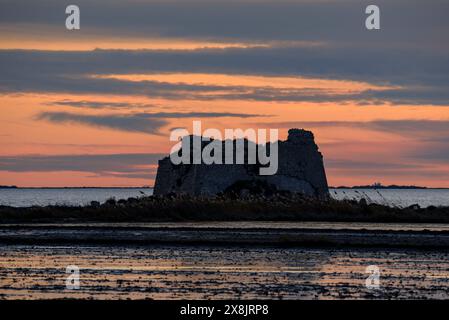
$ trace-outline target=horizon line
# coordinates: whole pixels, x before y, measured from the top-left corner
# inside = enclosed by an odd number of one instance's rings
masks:
[[[18,186],[14,185],[10,186],[6,185],[0,185],[0,189],[154,189],[154,186],[148,186],[150,185],[142,186]],[[357,187],[369,188],[374,189],[393,189],[396,187],[403,189],[407,188],[414,189],[449,189],[449,187],[436,187],[408,185],[398,185],[395,184],[391,185],[385,185],[374,187],[376,186],[366,185],[342,186],[328,186],[329,189],[350,189],[352,188],[357,189]]]

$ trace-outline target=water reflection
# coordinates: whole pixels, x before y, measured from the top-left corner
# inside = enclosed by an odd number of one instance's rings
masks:
[[[0,251],[0,297],[4,299],[43,299],[66,298],[101,299],[220,299],[326,299],[359,298],[448,298],[449,253],[406,250],[350,249],[260,248],[251,247],[245,248],[171,246],[147,247],[83,246],[79,247],[63,246],[1,246]],[[381,289],[372,291],[365,288],[366,265],[378,265],[381,271]],[[65,290],[66,265],[76,265],[80,267],[80,290]]]

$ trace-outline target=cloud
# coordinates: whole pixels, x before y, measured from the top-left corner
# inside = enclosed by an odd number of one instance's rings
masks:
[[[365,0],[338,0],[334,1],[288,0],[245,0],[241,1],[229,0],[150,0],[146,1],[134,0],[124,2],[119,0],[77,0],[82,14],[82,26],[80,31],[86,36],[90,34],[146,38],[153,36],[168,38],[201,39],[216,41],[229,41],[312,40],[334,41],[342,43],[355,42],[376,45],[383,43],[391,46],[404,45],[417,47],[433,45],[439,40],[443,43],[446,38],[448,23],[446,14],[449,8],[447,1],[435,0],[425,2],[418,0],[377,0],[376,4],[382,9],[382,30],[376,33],[367,33],[363,24],[365,16],[364,8],[372,2]],[[0,15],[1,24],[27,27],[45,26],[60,30],[66,4],[58,0],[42,0],[38,1],[19,0],[11,1],[3,0]],[[62,30],[61,35],[68,35]]]
[[[158,160],[165,156],[161,154],[141,153],[135,154],[105,154],[97,155],[93,154],[75,155],[32,155],[10,156],[0,156],[0,166],[2,171],[23,172],[39,172],[62,171],[73,171],[90,172],[99,175],[109,175],[113,174],[117,175],[142,174],[147,174],[155,171],[149,167],[152,165],[156,165]]]
[[[407,154],[407,156],[416,160],[416,161],[420,161],[435,164],[440,164],[446,166],[449,162],[449,150],[447,140],[445,142],[441,142],[432,144],[428,144],[417,149],[409,151]]]
[[[388,132],[401,135],[405,137],[411,137],[428,140],[434,137],[438,139],[442,136],[449,138],[449,120],[445,120],[407,119],[402,120],[378,120],[369,122],[367,126],[374,130]]]
[[[66,75],[75,80],[76,76],[92,74],[131,74],[175,72],[193,72],[243,74],[304,76],[335,79],[348,79],[381,83],[416,84],[437,84],[444,80],[449,84],[449,76],[445,73],[449,68],[449,57],[444,53],[430,51],[412,52],[406,48],[391,51],[380,48],[362,47],[353,42],[343,46],[313,47],[281,46],[250,48],[181,50],[114,50],[68,51],[6,50],[0,50],[0,62],[5,71],[2,78],[8,85],[14,85],[17,77],[31,78],[36,77],[44,79],[44,75]],[[29,72],[32,67],[41,73]]]
[[[351,101],[362,105],[399,104],[449,106],[449,43],[446,38],[449,31],[449,2],[445,0],[379,0],[375,3],[381,7],[381,31],[371,32],[364,29],[364,8],[371,2],[355,0],[277,0],[129,0],[77,0],[81,10],[81,31],[69,34],[63,27],[65,3],[58,0],[3,0],[0,12],[0,32],[13,39],[18,35],[36,41],[45,38],[57,42],[112,38],[146,42],[157,39],[169,42],[174,39],[214,42],[261,44],[266,46],[241,48],[182,50],[110,50],[76,51],[0,50],[0,93],[65,93],[74,94],[129,95],[168,99],[277,101],[345,103]],[[399,156],[393,161],[384,157],[391,145],[381,147],[382,156],[373,157],[382,161],[361,159],[339,162],[334,154],[324,156],[331,170],[348,170],[363,175],[435,174],[439,170],[417,167],[426,161],[445,165],[449,159],[447,144],[449,137],[447,120],[379,120],[367,122],[342,121],[283,123],[289,127],[346,127],[390,133],[410,142],[408,149],[394,150]],[[94,75],[123,74],[153,74],[158,73],[197,73],[303,77],[360,81],[385,87],[379,89],[337,95],[330,90],[283,88],[172,83],[157,81],[133,81],[90,77]],[[45,112],[38,115],[36,119],[58,123],[75,123],[124,131],[157,134],[163,126],[172,125],[170,119],[208,116],[200,113],[140,113],[93,115],[63,112]],[[55,158],[0,159],[0,167],[29,166],[62,168],[93,165],[93,171],[103,174],[132,176],[149,173],[145,171],[135,172],[132,163],[142,163],[119,157],[130,166],[120,168],[121,163],[107,165],[112,160],[87,158],[62,161]],[[56,105],[92,109],[114,109],[118,112],[138,108],[152,109],[152,105],[115,102],[62,100]],[[405,162],[403,171],[397,166]]]
[[[418,166],[429,166],[429,163],[437,163],[445,165],[449,162],[449,150],[447,147],[449,144],[449,120],[408,119],[400,120],[389,120],[382,119],[371,121],[317,121],[275,122],[264,124],[273,128],[289,128],[300,127],[308,129],[323,128],[338,128],[361,129],[369,130],[397,135],[406,140],[400,143],[402,145],[394,144],[386,147],[386,141],[379,141],[379,144],[374,146],[374,150],[382,150],[383,154],[379,157],[375,153],[371,156],[379,159],[375,162],[371,162],[364,159],[355,163],[349,159],[342,161],[331,160],[325,162],[333,167],[335,167],[358,170],[367,170],[371,172],[376,168],[382,168],[394,170],[396,165],[416,170],[423,169]],[[352,146],[350,141],[346,140],[342,142],[333,142],[320,145],[329,151],[332,147],[336,151],[353,149],[358,150],[365,149],[363,156],[367,155],[366,146],[366,142],[359,142]],[[391,163],[385,160],[385,152],[389,152],[392,157],[400,162],[391,167]]]
[[[151,118],[140,115],[85,115],[61,112],[42,112],[35,118],[38,120],[44,120],[56,123],[77,123],[95,127],[113,129],[122,131],[152,134],[158,134],[160,128],[168,124],[168,122],[164,120]]]
[[[360,159],[356,160],[346,159],[326,159],[325,162],[327,168],[332,169],[349,171],[364,171],[372,173],[373,171],[394,172],[400,170],[413,170],[422,169],[424,166],[420,164],[406,164],[399,162],[392,162],[372,161]]]
[[[163,127],[168,124],[167,119],[194,118],[210,118],[233,117],[243,118],[256,117],[260,117],[264,115],[236,113],[210,112],[189,112],[185,113],[175,112],[169,113],[165,112],[153,113],[114,114],[96,115],[78,114],[66,112],[42,112],[36,116],[36,120],[43,120],[55,123],[77,123],[95,127],[105,128],[123,131],[144,133],[151,134],[159,134],[159,130]]]
[[[156,106],[152,104],[137,103],[117,102],[105,102],[95,101],[81,100],[77,101],[65,99],[63,100],[55,101],[47,103],[47,105],[54,106],[66,106],[79,108],[100,109],[122,109],[145,108],[152,108]]]
[[[346,47],[334,46],[323,48],[286,47],[188,50],[99,50],[83,52],[0,50],[0,92],[51,92],[81,94],[143,95],[151,98],[211,100],[220,99],[236,100],[334,102],[356,101],[360,104],[419,104],[449,105],[449,58],[446,53],[432,52],[411,52],[405,48],[392,51],[368,47],[364,48],[350,44]],[[168,72],[187,72],[293,76],[328,79],[361,81],[383,86],[379,89],[345,94],[336,94],[331,91],[306,88],[275,88],[268,86],[256,87],[174,83],[155,81],[130,81],[119,79],[93,77],[89,75],[148,73],[166,73]]]
[[[449,138],[449,120],[408,119],[396,120],[378,119],[380,120],[366,121],[308,121],[276,122],[266,123],[269,127],[286,128],[298,127],[309,128],[336,128],[340,127],[347,128],[355,128],[395,134],[407,137],[411,137],[423,140],[432,140],[433,138],[438,142],[443,136],[445,140]]]
[[[370,2],[366,0],[318,1],[283,1],[253,0],[237,1],[219,0],[209,1],[201,0],[139,1],[101,0],[97,1],[79,0],[82,16],[82,27],[80,31],[83,37],[89,36],[149,39],[155,36],[169,42],[171,38],[190,40],[264,43],[266,47],[184,50],[100,50],[82,52],[22,50],[0,50],[0,92],[53,92],[143,95],[171,99],[190,99],[211,100],[215,99],[271,101],[341,102],[354,100],[362,104],[419,104],[449,105],[449,43],[446,38],[449,31],[449,2],[442,0],[427,2],[416,0],[376,1],[382,12],[381,30],[371,33],[364,28],[365,8]],[[345,96],[322,91],[293,90],[289,88],[275,90],[267,87],[254,88],[226,86],[174,84],[152,81],[133,82],[114,79],[94,79],[86,76],[94,74],[162,73],[162,72],[188,72],[298,76],[328,79],[344,79],[397,86],[397,89],[369,91]],[[9,34],[22,33],[32,38],[29,31],[41,26],[60,31],[60,38],[67,38],[67,32],[61,25],[61,14],[64,18],[65,4],[57,0],[27,1],[3,1],[0,13],[0,28],[7,28]],[[317,47],[306,43],[321,43]]]

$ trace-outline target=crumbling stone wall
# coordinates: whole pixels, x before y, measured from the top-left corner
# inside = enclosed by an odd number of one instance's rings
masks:
[[[250,181],[259,180],[264,181],[282,191],[288,191],[323,198],[328,196],[328,186],[323,161],[323,155],[319,152],[312,132],[300,129],[290,129],[287,141],[279,141],[278,148],[279,160],[277,174],[269,176],[262,176],[258,174],[259,164],[240,164],[184,164],[174,165],[168,156],[158,162],[159,163],[154,190],[154,195],[163,195],[172,193],[179,194],[204,195],[216,195],[239,181]],[[247,152],[247,144],[252,142],[245,141],[246,150]],[[208,143],[202,143],[202,148]]]

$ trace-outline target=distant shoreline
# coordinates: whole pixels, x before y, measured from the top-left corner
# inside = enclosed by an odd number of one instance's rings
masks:
[[[329,188],[330,190],[339,189],[364,189],[387,190],[448,190],[449,187],[433,187],[411,186],[399,186],[393,185],[391,186],[338,186],[330,186]],[[134,186],[126,187],[128,186],[120,187],[115,186],[111,187],[100,187],[96,186],[78,187],[74,187],[70,186],[66,187],[32,187],[4,186],[0,186],[0,190],[3,189],[12,189],[16,190],[23,189],[153,189],[153,186]]]
[[[434,188],[423,186],[416,186],[412,185],[408,186],[400,185],[390,185],[386,186],[382,185],[360,185],[358,186],[346,186],[328,187],[331,189],[403,189],[407,190],[420,189],[447,189],[445,188],[438,188],[440,187]]]
[[[152,186],[148,186],[138,187],[139,186],[133,187],[84,187],[24,187],[10,186],[12,187],[6,186],[0,186],[0,189],[153,189],[153,187]]]

